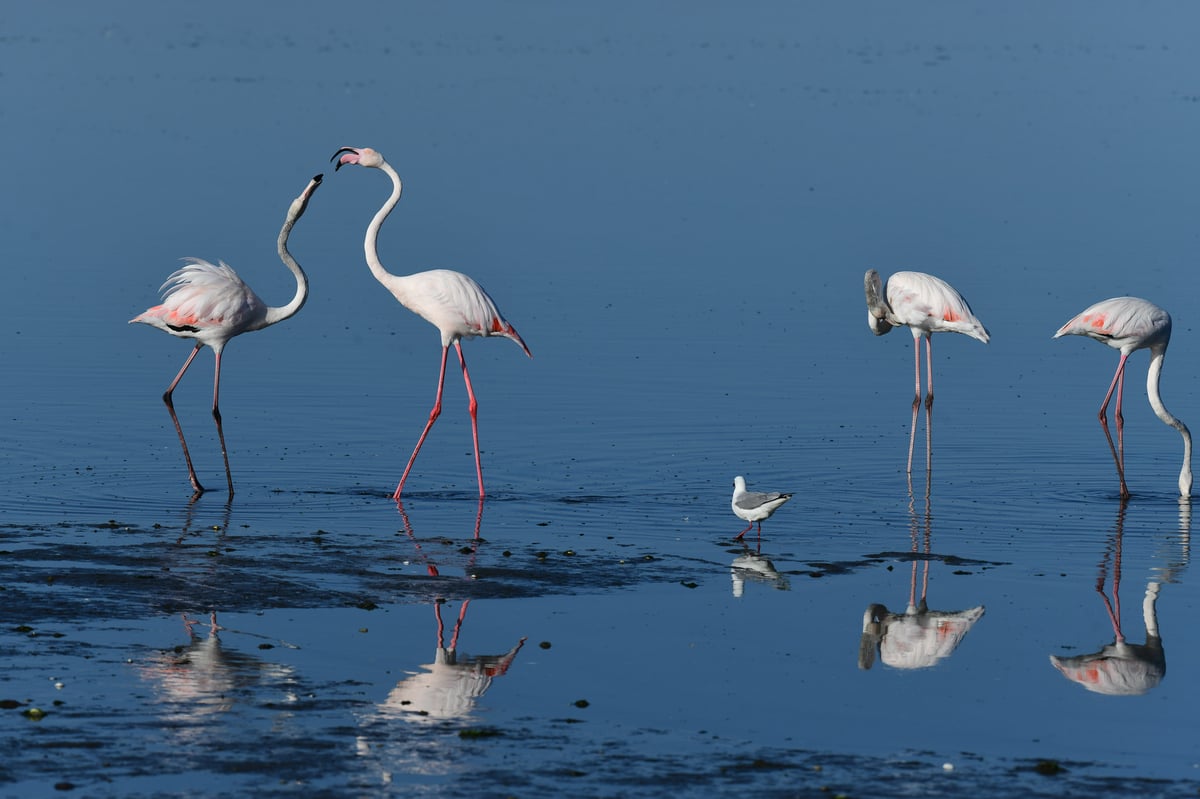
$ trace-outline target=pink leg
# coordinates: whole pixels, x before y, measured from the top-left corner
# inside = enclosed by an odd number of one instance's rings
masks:
[[[449,648],[451,650],[457,650],[457,641],[467,610],[470,600],[468,599],[462,602],[459,615],[454,628]]]
[[[181,444],[187,467],[190,481],[196,496],[203,493],[205,489],[199,482],[195,472],[187,445],[173,405],[172,396],[173,392],[204,344],[197,343],[179,372],[163,395],[163,400],[168,408]]]
[[[221,354],[218,350],[215,355],[215,371],[212,414],[217,428],[227,479],[228,493],[232,498],[234,491],[227,453],[227,449],[223,432],[222,419],[219,409],[219,389],[221,366]]]
[[[927,476],[931,473],[932,463],[932,411],[934,396],[932,369],[932,362],[931,335],[926,335],[926,344],[927,384],[927,391],[925,400],[926,418],[926,470]]]
[[[915,442],[915,433],[917,422],[917,417],[921,399],[920,362],[920,337],[914,337],[914,364],[915,380],[914,399],[912,405],[913,414],[910,429],[910,439],[906,470],[909,475],[912,470],[912,461]]]
[[[441,413],[444,382],[448,352],[448,348],[443,347],[438,384],[435,402],[423,431],[412,453],[404,471],[401,479],[393,495],[393,500],[399,500],[405,483],[420,450],[432,426]]]
[[[735,536],[733,540],[741,540],[745,534],[745,533],[750,531],[754,526],[754,522],[750,522],[747,527]]]
[[[479,489],[479,499],[483,499],[485,495],[482,477],[481,461],[477,421],[477,401],[469,375],[460,343],[456,341],[455,346],[462,370],[465,385],[469,401],[469,411],[471,419],[475,459]]]
[[[1122,411],[1123,391],[1123,375],[1128,354],[1122,353],[1114,376],[1098,414],[1098,417],[1103,429],[1118,472],[1120,485],[1120,495],[1122,499],[1128,499],[1130,495],[1125,479],[1123,464],[1123,415]],[[1117,421],[1118,439],[1118,445],[1114,447],[1107,420],[1107,408],[1115,390],[1117,397],[1115,417]]]

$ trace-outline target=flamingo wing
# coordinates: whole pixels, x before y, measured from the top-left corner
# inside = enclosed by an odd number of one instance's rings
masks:
[[[887,300],[895,316],[901,323],[913,329],[928,333],[937,332],[956,332],[964,334],[986,343],[990,337],[988,331],[974,314],[965,298],[949,284],[935,276],[919,272],[897,272],[889,277],[886,287]]]

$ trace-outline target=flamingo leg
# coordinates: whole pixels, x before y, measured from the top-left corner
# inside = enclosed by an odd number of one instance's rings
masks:
[[[221,354],[218,350],[215,354],[215,369],[212,413],[218,434],[227,479],[228,493],[232,498],[234,491],[227,453],[227,449],[223,432],[222,418],[219,409],[219,390],[221,366]]]
[[[448,347],[443,347],[438,384],[435,402],[423,431],[412,453],[392,498],[398,501],[401,496],[404,485],[420,450],[431,428],[441,412],[443,391],[448,352]]]
[[[478,405],[462,350],[460,342],[456,341],[455,346],[462,370],[465,386],[469,401],[469,411],[471,419],[475,460],[479,489],[479,499],[483,499],[485,495],[482,476],[481,461],[477,421],[477,409]]]
[[[1107,442],[1119,475],[1120,489],[1120,497],[1127,500],[1130,495],[1125,479],[1123,465],[1123,417],[1122,408],[1124,368],[1128,357],[1128,353],[1122,353],[1117,368],[1098,414],[1099,420],[1105,433]],[[1107,415],[1108,406],[1115,390],[1117,397],[1115,417],[1117,421],[1118,437],[1118,446],[1114,446],[1108,424]]]
[[[189,475],[189,479],[194,491],[194,495],[199,495],[205,491],[197,478],[186,442],[177,415],[173,406],[172,394],[204,344],[197,343],[173,381],[163,395],[163,400],[169,411],[182,448]]]
[[[932,410],[934,397],[932,363],[931,335],[926,335],[927,392],[925,400],[926,418],[926,450],[927,454],[926,461],[927,487],[928,485],[928,477],[931,473],[932,465]]]
[[[920,341],[919,336],[914,336],[914,364],[915,380],[914,397],[912,405],[912,418],[910,428],[910,439],[906,469],[906,473],[911,474],[912,470],[912,461],[915,442],[915,434],[918,412],[921,400],[920,361]]]
[[[459,614],[455,624],[449,648],[452,651],[457,649],[457,639],[464,621],[470,599],[462,601]]]

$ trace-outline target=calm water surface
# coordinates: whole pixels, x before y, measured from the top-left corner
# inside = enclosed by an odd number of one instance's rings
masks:
[[[713,795],[1196,795],[1200,755],[1188,666],[1200,654],[1190,557],[1191,507],[1174,496],[1181,445],[1144,402],[1145,354],[1131,359],[1126,428],[1130,503],[1123,507],[1096,413],[1117,354],[1085,340],[1050,341],[1054,329],[1091,302],[1128,292],[1167,306],[1176,322],[1162,387],[1168,407],[1195,427],[1200,411],[1194,290],[1197,75],[1191,6],[921,4],[655,6],[366,6],[288,15],[221,3],[146,9],[32,5],[9,14],[0,69],[4,129],[20,149],[7,174],[0,418],[0,616],[0,784],[5,794],[168,795]],[[289,322],[229,345],[221,401],[238,495],[213,490],[194,502],[161,396],[189,346],[124,322],[149,304],[182,255],[227,260],[273,305],[293,292],[272,248],[287,202],[319,171],[328,173],[290,243],[313,281],[310,303]],[[328,156],[342,144],[380,148],[405,178],[405,197],[382,231],[381,256],[394,272],[460,268],[489,288],[536,357],[503,340],[466,344],[479,402],[488,500],[478,507],[462,381],[448,376],[445,408],[398,507],[389,497],[434,396],[438,335],[387,295],[362,264],[361,233],[389,187],[374,171],[329,169]],[[866,268],[930,270],[958,286],[994,335],[989,346],[954,335],[936,339],[933,473],[905,481],[913,345],[906,331],[878,340],[865,327],[861,284]],[[202,482],[221,486],[221,460],[209,414],[212,356],[204,352],[175,395]],[[743,545],[728,504],[733,475],[796,496]],[[1087,658],[1113,644],[1118,628],[1131,658],[1101,667]],[[904,614],[923,601],[939,632],[922,638]],[[1085,676],[1128,695],[1085,690]]]

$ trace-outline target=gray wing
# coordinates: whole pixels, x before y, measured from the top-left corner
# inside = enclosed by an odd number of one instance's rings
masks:
[[[792,494],[785,494],[778,492],[772,492],[768,493],[760,492],[746,492],[736,503],[737,507],[747,510],[753,510],[771,502],[783,498],[788,498]]]

